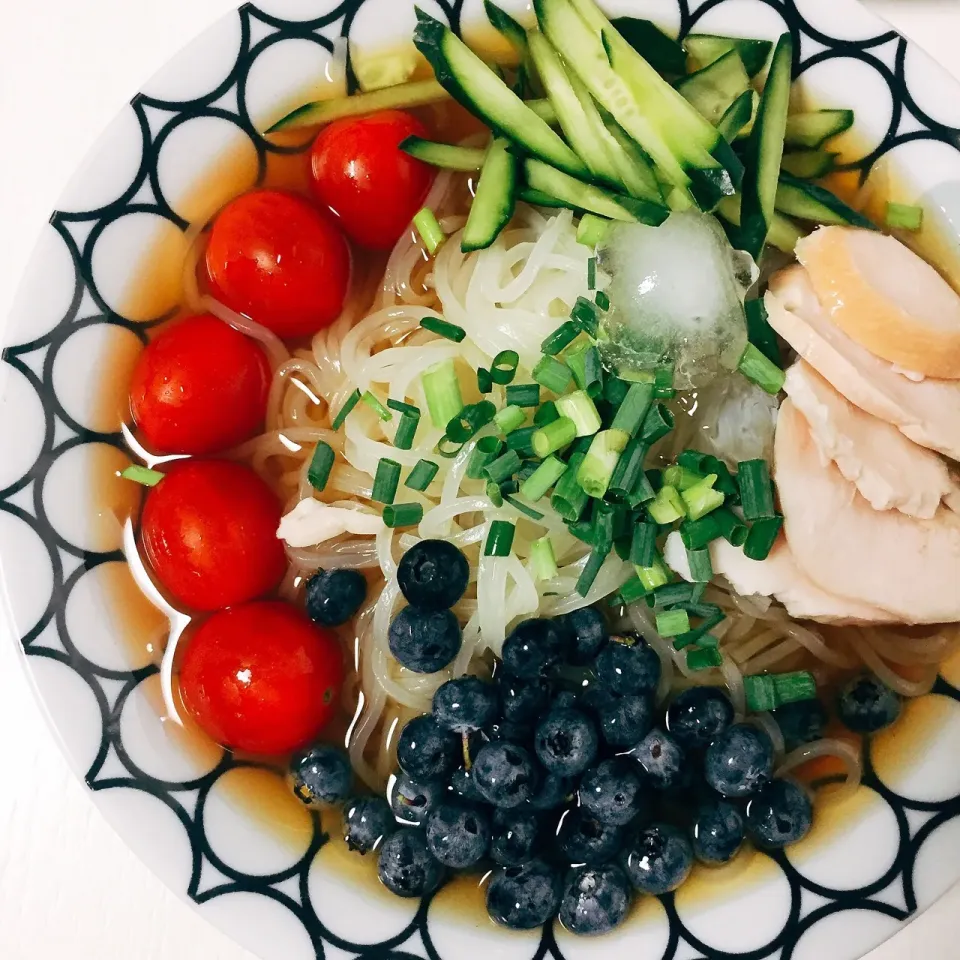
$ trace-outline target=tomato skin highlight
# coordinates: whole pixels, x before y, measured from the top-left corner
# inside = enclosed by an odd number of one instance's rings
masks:
[[[311,150],[311,187],[319,202],[333,210],[338,215],[343,228],[353,241],[367,249],[390,250],[410,228],[413,216],[421,209],[435,178],[435,169],[401,151],[398,144],[410,135],[429,137],[428,130],[417,118],[403,111],[389,110],[359,118],[346,118],[332,123],[319,133]]]
[[[133,372],[130,391],[131,412],[143,442],[153,453],[202,455],[218,452],[241,443],[260,431],[264,423],[270,380],[270,369],[265,353],[257,343],[209,314],[186,318],[161,331],[142,353]]]
[[[182,460],[164,466],[165,477],[147,493],[141,520],[141,536],[145,555],[158,580],[175,600],[191,610],[212,611],[250,601],[275,589],[285,572],[286,560],[283,546],[276,536],[282,506],[264,481],[246,465],[221,460]]]
[[[310,336],[331,324],[340,315],[349,288],[350,258],[348,243],[334,217],[295,194],[262,188],[243,195],[227,204],[214,221],[206,253],[206,266],[213,294],[227,306],[266,327],[285,340]]]
[[[284,754],[310,745],[336,713],[344,675],[343,653],[334,633],[311,623],[300,611],[282,601],[260,601],[219,612],[201,625],[188,644],[179,675],[181,695],[188,711],[210,737],[228,748],[263,755]]]

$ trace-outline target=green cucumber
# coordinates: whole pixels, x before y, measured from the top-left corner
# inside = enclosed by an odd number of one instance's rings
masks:
[[[822,150],[805,150],[785,154],[781,163],[781,169],[800,179],[818,179],[833,171],[836,167],[838,154],[832,153]]]
[[[787,173],[781,173],[779,184],[776,194],[776,209],[783,214],[820,224],[852,226],[875,230],[879,229],[874,223],[845,203],[829,190],[808,181],[802,180]]]
[[[525,105],[541,119],[549,125],[553,126],[558,124],[558,120],[555,109],[550,101],[545,99],[534,99],[524,101]]]
[[[574,175],[586,175],[589,169],[549,125],[532,111],[504,82],[445,25],[417,8],[418,23],[414,35],[414,43],[432,66],[437,79],[454,98],[493,129],[508,137],[525,151]]]
[[[493,141],[487,154],[462,236],[461,249],[464,253],[489,247],[512,217],[516,204],[518,188],[518,161],[510,151],[509,142],[503,138],[498,138]]]
[[[568,208],[570,205],[554,197],[540,191],[527,187],[522,187],[519,193],[519,199],[529,204],[539,206],[553,208]]]
[[[747,136],[752,130],[759,104],[759,96],[755,90],[748,90],[739,96],[729,107],[717,123],[717,130],[731,143],[739,137]]]
[[[518,94],[533,90],[540,91],[536,79],[536,73],[529,54],[526,30],[511,15],[490,0],[484,0],[484,8],[488,19],[493,27],[503,36],[519,55],[519,62],[516,85]]]
[[[837,109],[825,109],[817,111],[794,114],[788,118],[785,134],[785,141],[788,145],[813,149],[818,149],[829,139],[853,127],[855,116],[853,110]]]
[[[630,194],[640,199],[647,199],[659,203],[663,201],[662,190],[648,158],[637,145],[613,119],[609,117],[603,121],[606,131],[616,145],[610,148],[611,155],[617,167],[621,180]]]
[[[784,33],[775,47],[753,130],[747,141],[741,205],[741,233],[746,251],[759,261],[775,210],[778,183],[790,97],[793,45],[790,33]]]
[[[487,151],[481,148],[471,148],[435,142],[415,136],[410,136],[399,144],[399,148],[406,153],[426,163],[441,168],[469,172],[481,170]]]
[[[612,25],[635,51],[660,73],[671,75],[683,75],[686,71],[686,55],[682,45],[659,29],[655,24],[648,20],[624,16],[612,19]]]
[[[703,117],[716,126],[726,112],[738,98],[751,92],[750,82],[739,55],[736,50],[731,50],[706,67],[686,77],[676,84],[676,88],[690,104],[694,106]]]
[[[775,213],[771,221],[767,239],[769,244],[779,250],[791,254],[795,251],[796,245],[805,234],[799,227],[786,217]],[[744,249],[740,230],[741,218],[741,198],[738,194],[722,199],[715,212],[736,230],[735,237],[730,237],[737,249]]]
[[[688,35],[683,42],[687,52],[698,70],[702,69],[719,59],[731,51],[736,51],[749,77],[753,77],[760,73],[768,60],[773,44],[767,40],[719,37],[712,35]]]

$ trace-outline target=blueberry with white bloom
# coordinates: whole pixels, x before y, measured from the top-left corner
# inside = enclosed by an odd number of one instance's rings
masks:
[[[682,831],[669,824],[656,823],[642,830],[628,843],[623,856],[623,866],[633,886],[642,893],[660,895],[676,890],[688,877],[693,865],[693,852],[690,842]]]
[[[809,795],[800,785],[790,779],[777,779],[772,781],[750,800],[746,810],[747,827],[755,843],[762,848],[773,850],[798,842],[808,834],[812,826],[813,810]]]
[[[550,619],[541,618],[522,621],[505,640],[502,649],[502,661],[507,672],[523,680],[534,680],[545,675],[562,661],[565,650],[565,636],[562,630]]]
[[[568,863],[576,865],[582,864],[599,865],[610,861],[621,848],[624,834],[622,827],[602,824],[582,809],[578,808],[568,811],[562,818],[557,834],[557,846]]]
[[[691,687],[683,692],[669,705],[666,714],[666,729],[681,746],[690,749],[703,749],[732,724],[734,717],[733,706],[727,694],[718,687]]]
[[[655,727],[630,753],[637,761],[644,774],[645,782],[655,790],[665,792],[674,788],[681,784],[685,778],[687,762],[685,752],[674,737]]]
[[[461,742],[456,736],[440,726],[432,716],[424,715],[412,719],[405,725],[397,741],[397,758],[401,769],[415,780],[421,781],[446,779],[456,768],[461,751]]]
[[[557,870],[540,860],[534,860],[518,867],[503,867],[494,872],[487,887],[486,901],[489,916],[497,923],[512,929],[526,930],[542,926],[554,917],[559,906],[561,881]]]
[[[584,866],[571,870],[566,879],[560,906],[559,918],[564,927],[575,934],[584,935],[602,934],[615,928],[625,919],[632,901],[632,892],[629,880],[621,867],[609,864],[601,867],[590,867]]]
[[[388,802],[382,797],[367,795],[350,800],[344,805],[343,820],[343,833],[349,849],[365,854],[376,849],[386,837],[393,833],[397,827],[395,817]]]
[[[899,716],[902,708],[902,701],[899,695],[884,684],[876,676],[865,674],[850,680],[841,691],[838,700],[838,711],[840,719],[849,729],[857,733],[865,734],[874,733],[893,724]]]
[[[438,805],[426,822],[426,837],[429,850],[439,862],[451,868],[464,869],[475,865],[487,852],[490,841],[490,826],[488,814],[481,807],[455,802],[448,802]]]
[[[595,607],[584,607],[558,618],[559,625],[568,633],[568,662],[575,666],[585,666],[591,663],[609,639],[610,634],[605,620],[601,612]]]
[[[455,605],[465,593],[469,580],[469,563],[463,553],[454,545],[444,540],[426,539],[411,547],[402,557],[397,567],[397,579],[400,590],[410,604],[429,611],[444,611]]]
[[[531,796],[535,787],[535,770],[532,758],[524,748],[510,742],[490,742],[481,747],[474,760],[472,771],[477,790],[486,801],[498,807],[508,808],[518,806]]]
[[[395,817],[401,823],[407,825],[422,825],[439,803],[443,802],[448,791],[442,782],[431,782],[419,783],[402,773],[392,780],[388,790],[388,800]]]
[[[608,745],[617,749],[631,748],[641,741],[650,730],[653,721],[654,709],[651,697],[644,695],[619,695],[605,688],[598,687],[589,691],[585,701],[596,717],[603,739]]]
[[[423,897],[438,888],[444,877],[444,869],[429,851],[423,832],[409,829],[401,829],[388,838],[381,846],[378,865],[378,874],[381,881],[390,891],[399,896],[407,898]]]
[[[491,822],[490,858],[500,866],[519,866],[532,860],[535,855],[541,839],[541,819],[535,812],[521,808],[495,809]]]
[[[388,642],[390,650],[397,662],[413,672],[425,674],[434,673],[447,667],[459,653],[462,643],[462,632],[456,617],[450,610],[431,611],[410,605],[399,612],[391,622],[388,632]]]
[[[645,795],[635,764],[621,758],[603,761],[585,772],[580,784],[579,795],[581,807],[599,822],[613,826],[626,826],[646,809]]]
[[[336,804],[346,799],[350,792],[353,777],[353,773],[348,756],[344,750],[327,744],[321,744],[294,756],[291,761],[291,771],[294,793],[305,804],[325,803]]]
[[[712,798],[701,805],[695,814],[692,829],[693,848],[697,859],[709,864],[720,864],[729,862],[739,852],[745,837],[745,827],[743,815],[738,807],[726,800],[718,798]]]
[[[623,695],[653,694],[659,683],[662,667],[658,655],[642,638],[627,636],[612,638],[595,659],[593,668],[599,682],[614,692]]]
[[[768,735],[758,728],[745,724],[735,724],[719,735],[707,749],[704,762],[704,774],[709,787],[726,797],[743,798],[755,793],[768,782],[773,773],[774,753],[773,745]]]
[[[578,709],[553,709],[536,727],[534,745],[537,757],[547,771],[563,777],[577,776],[589,767],[597,756],[599,741],[595,724],[590,717]]]
[[[336,627],[345,623],[357,613],[366,596],[367,584],[362,574],[356,570],[344,568],[326,571],[322,569],[306,581],[306,613],[315,623],[328,627]]]
[[[465,676],[448,681],[439,687],[434,695],[432,703],[433,718],[444,728],[458,734],[477,732],[493,721],[498,711],[496,687],[473,676]]]

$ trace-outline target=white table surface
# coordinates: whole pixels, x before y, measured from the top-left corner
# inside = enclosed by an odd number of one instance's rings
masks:
[[[0,622],[0,957],[4,960],[252,960],[251,956],[197,916],[151,875],[108,827],[61,756],[23,677],[19,653],[4,623]],[[35,239],[66,181],[101,130],[139,86],[192,36],[234,6],[237,0],[2,0],[0,22],[0,318],[5,318]],[[960,76],[960,0],[868,0],[871,5]],[[960,938],[960,888],[956,889],[917,921],[871,955],[870,960],[941,960],[957,957]]]

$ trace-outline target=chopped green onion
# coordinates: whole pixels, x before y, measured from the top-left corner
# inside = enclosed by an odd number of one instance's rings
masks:
[[[808,671],[797,671],[779,674],[774,674],[772,678],[776,694],[777,704],[782,705],[799,701],[816,699],[817,695],[816,681],[812,673]]]
[[[519,406],[507,406],[498,411],[494,417],[494,421],[497,427],[503,434],[507,435],[522,425],[526,419],[526,414]]]
[[[694,486],[704,480],[705,475],[678,464],[667,468],[663,472],[663,477],[664,483],[675,487],[682,492]]]
[[[705,458],[702,463],[704,475],[715,474],[717,479],[713,486],[719,491],[731,502],[739,502],[739,490],[736,483],[725,462],[714,456],[710,455]]]
[[[609,553],[613,546],[615,515],[613,506],[598,500],[594,505],[592,524],[592,543],[598,549],[603,549],[605,553]]]
[[[629,499],[632,491],[643,473],[644,461],[647,453],[646,448],[639,439],[632,439],[627,445],[615,469],[606,495],[608,499],[618,502],[624,502]]]
[[[694,550],[687,549],[686,554],[690,569],[691,576],[694,582],[699,582],[706,583],[713,579],[714,574],[709,547]]]
[[[629,391],[630,383],[617,377],[609,377],[605,380],[603,392],[603,398],[614,407],[619,408]]]
[[[504,498],[511,506],[528,517],[536,521],[543,520],[544,514],[519,500],[514,495],[505,495]]]
[[[551,504],[555,511],[568,523],[576,522],[582,514],[587,504],[589,497],[576,480],[579,468],[586,456],[586,453],[574,453],[570,458],[566,471],[556,485],[551,500]]]
[[[493,380],[490,371],[485,368],[481,367],[477,369],[477,381],[478,391],[482,394],[486,394],[491,392],[493,387]]]
[[[387,407],[402,414],[407,413],[418,418],[421,416],[421,411],[417,406],[401,401],[393,399],[387,399]]]
[[[425,459],[421,459],[415,466],[405,481],[405,486],[409,488],[422,492],[426,490],[435,477],[439,470],[439,466],[435,462]]]
[[[656,491],[647,473],[641,469],[634,485],[630,492],[628,500],[631,507],[635,507],[653,500],[656,496]]]
[[[675,395],[675,391],[673,387],[675,372],[675,365],[671,362],[661,364],[656,368],[654,378],[654,397],[670,399]]]
[[[393,415],[390,411],[371,391],[366,390],[361,397],[361,400],[375,412],[381,421],[387,421],[391,420]]]
[[[389,504],[384,507],[383,518],[385,525],[389,528],[395,528],[415,526],[420,523],[423,517],[423,507],[420,503]]]
[[[708,669],[721,666],[723,661],[719,650],[713,647],[704,647],[688,651],[686,657],[687,668],[693,672],[697,672]]]
[[[594,529],[592,521],[585,519],[574,523],[568,524],[568,532],[577,539],[589,546],[593,547],[594,543]]]
[[[532,474],[524,480],[520,488],[520,493],[532,502],[538,501],[556,484],[566,471],[567,465],[556,456],[552,455],[543,460]]]
[[[738,462],[737,482],[740,490],[741,502],[744,518],[749,521],[775,517],[774,493],[767,461],[760,459]]]
[[[378,463],[373,485],[371,499],[384,504],[393,504],[397,489],[401,468],[400,464],[388,458],[382,458]]]
[[[519,469],[521,465],[521,458],[516,450],[508,449],[505,453],[486,465],[483,472],[488,479],[498,484],[512,477]]]
[[[653,395],[653,386],[648,383],[632,383],[613,420],[612,428],[621,430],[627,433],[631,438],[635,437],[643,424],[651,407]]]
[[[495,406],[491,401],[483,400],[477,403],[468,405],[462,408],[458,415],[451,419],[446,426],[446,435],[454,442],[464,443],[471,438],[484,426],[492,421],[497,411]]]
[[[534,425],[538,426],[543,426],[560,418],[554,401],[547,401],[538,408],[533,418]]]
[[[610,308],[611,302],[607,293],[601,290],[598,290],[595,295],[595,304],[602,310],[607,312]]]
[[[599,322],[597,308],[594,303],[582,296],[578,297],[571,311],[571,318],[579,327],[584,332],[593,338],[598,334]]]
[[[461,327],[439,318],[429,317],[424,317],[421,321],[420,326],[424,329],[437,334],[443,338],[458,343],[462,342],[466,336],[466,331]]]
[[[561,416],[556,420],[535,429],[531,440],[534,453],[539,457],[543,459],[567,446],[577,437],[576,424],[568,418]]]
[[[594,345],[590,344],[567,356],[566,361],[571,370],[578,388],[586,391],[591,398],[596,398],[602,395],[603,387],[603,372],[602,361],[598,350]]]
[[[659,554],[649,567],[635,567],[636,574],[644,588],[648,593],[656,590],[669,582],[671,575]]]
[[[557,394],[563,393],[572,378],[572,372],[566,364],[550,356],[544,356],[536,365],[532,372],[533,378],[545,388]]]
[[[502,507],[504,502],[503,493],[499,484],[493,481],[487,481],[485,491],[487,496],[495,507]]]
[[[583,597],[587,596],[597,577],[604,563],[609,552],[609,547],[605,550],[596,547],[591,553],[587,562],[576,583],[576,592]]]
[[[689,631],[690,627],[689,614],[682,608],[668,611],[659,612],[656,616],[656,631],[662,638],[671,638],[679,636]]]
[[[492,520],[483,550],[485,556],[503,557],[510,556],[515,532],[515,525],[508,521]]]
[[[578,243],[590,247],[596,247],[602,242],[610,223],[609,220],[590,213],[583,213],[577,229],[576,239]]]
[[[620,430],[609,429],[597,433],[594,437],[586,457],[580,467],[577,477],[580,484],[589,495],[601,499],[606,493],[618,462],[630,438],[627,433]]]
[[[531,567],[535,580],[542,581],[554,579],[558,576],[558,568],[553,546],[549,534],[535,541],[531,545],[529,557]]]
[[[690,520],[696,521],[722,506],[725,500],[724,494],[712,488],[718,475],[712,474],[680,493],[685,505]]]
[[[785,374],[783,370],[768,359],[756,346],[748,342],[738,364],[738,369],[746,378],[769,394],[776,395],[783,387],[785,380]]]
[[[629,558],[630,562],[637,566],[648,567],[652,565],[656,556],[656,544],[658,529],[656,524],[644,522],[637,522],[634,527],[630,545]]]
[[[757,675],[755,676],[745,676],[743,679],[747,710],[754,713],[766,712],[774,709],[779,705],[772,675]]]
[[[531,457],[535,454],[535,450],[533,446],[533,437],[539,428],[532,426],[516,429],[506,436],[506,444],[509,449],[517,451],[522,457]]]
[[[541,353],[550,356],[555,356],[572,343],[580,333],[580,328],[571,319],[562,324],[541,343]]]
[[[782,364],[781,352],[777,335],[769,323],[768,316],[763,299],[758,297],[746,301],[744,305],[747,325],[748,340],[776,366],[781,368]]]
[[[674,429],[675,421],[672,413],[664,404],[656,404],[651,406],[644,420],[640,430],[640,435],[645,444],[650,446],[667,435]]]
[[[506,387],[506,400],[507,404],[523,408],[536,407],[540,404],[540,385],[536,383],[530,384],[512,384]]]
[[[331,446],[323,441],[319,441],[316,445],[308,471],[308,480],[313,488],[319,491],[324,489],[335,461],[335,453]]]
[[[637,576],[632,577],[620,588],[619,597],[620,602],[624,605],[629,605],[642,599],[647,595],[647,591]]]
[[[347,399],[332,422],[332,428],[335,432],[340,429],[349,414],[361,399],[361,394],[359,389],[355,389]]]
[[[721,536],[721,529],[713,514],[708,514],[700,518],[681,523],[680,530],[681,537],[686,548],[696,550],[704,547]]]
[[[711,471],[702,466],[709,457],[709,455],[693,450],[687,449],[677,456],[676,461],[677,466],[684,468],[700,477]]]
[[[484,475],[483,471],[486,466],[500,455],[504,443],[499,438],[492,436],[485,436],[478,441],[473,450],[468,461],[466,475],[470,479],[481,479]]]
[[[646,507],[648,513],[655,522],[662,526],[671,524],[678,520],[683,519],[686,515],[686,506],[680,493],[672,486],[664,485],[656,495],[652,502],[648,503]]]
[[[423,208],[413,217],[413,224],[424,243],[425,247],[432,256],[444,242],[446,236],[433,211],[428,208]]]
[[[165,476],[162,472],[156,471],[141,465],[132,464],[119,473],[122,478],[150,487],[156,486]],[[324,477],[324,485],[326,481],[326,477]]]
[[[413,444],[419,424],[420,418],[419,413],[415,416],[409,413],[403,413],[400,419],[394,438],[394,446],[399,449],[406,450],[412,449]]]
[[[421,379],[429,413],[434,426],[439,429],[444,429],[449,422],[458,415],[464,406],[462,398],[460,385],[453,359],[449,358],[430,367],[421,374]]]
[[[917,232],[922,228],[924,211],[921,207],[897,203],[888,201],[886,205],[885,222],[890,229],[900,229]]]
[[[539,460],[531,456],[523,460],[519,469],[515,477],[515,481],[518,485],[518,490],[520,484],[533,475],[540,464]]]
[[[750,530],[732,511],[725,507],[721,507],[708,515],[704,520],[710,519],[717,524],[720,535],[733,546],[743,546]]]
[[[519,354],[512,350],[504,350],[496,355],[491,366],[490,376],[495,384],[506,385],[513,381],[519,364]]]
[[[782,517],[761,518],[753,523],[743,546],[743,552],[749,559],[760,561],[767,559],[778,537],[783,525]]]
[[[456,457],[459,453],[464,445],[464,441],[456,441],[444,434],[436,444],[434,451],[446,459],[451,459]]]
[[[591,256],[587,262],[587,279],[588,289],[592,291],[596,289],[597,273],[597,259],[595,256]]]
[[[601,428],[601,419],[593,401],[584,390],[578,390],[558,398],[555,404],[557,410],[560,415],[573,421],[576,427],[576,437],[592,436]]]
[[[695,585],[687,582],[677,582],[668,584],[657,589],[654,594],[654,605],[658,607],[668,607],[680,604],[689,604],[692,600]]]

